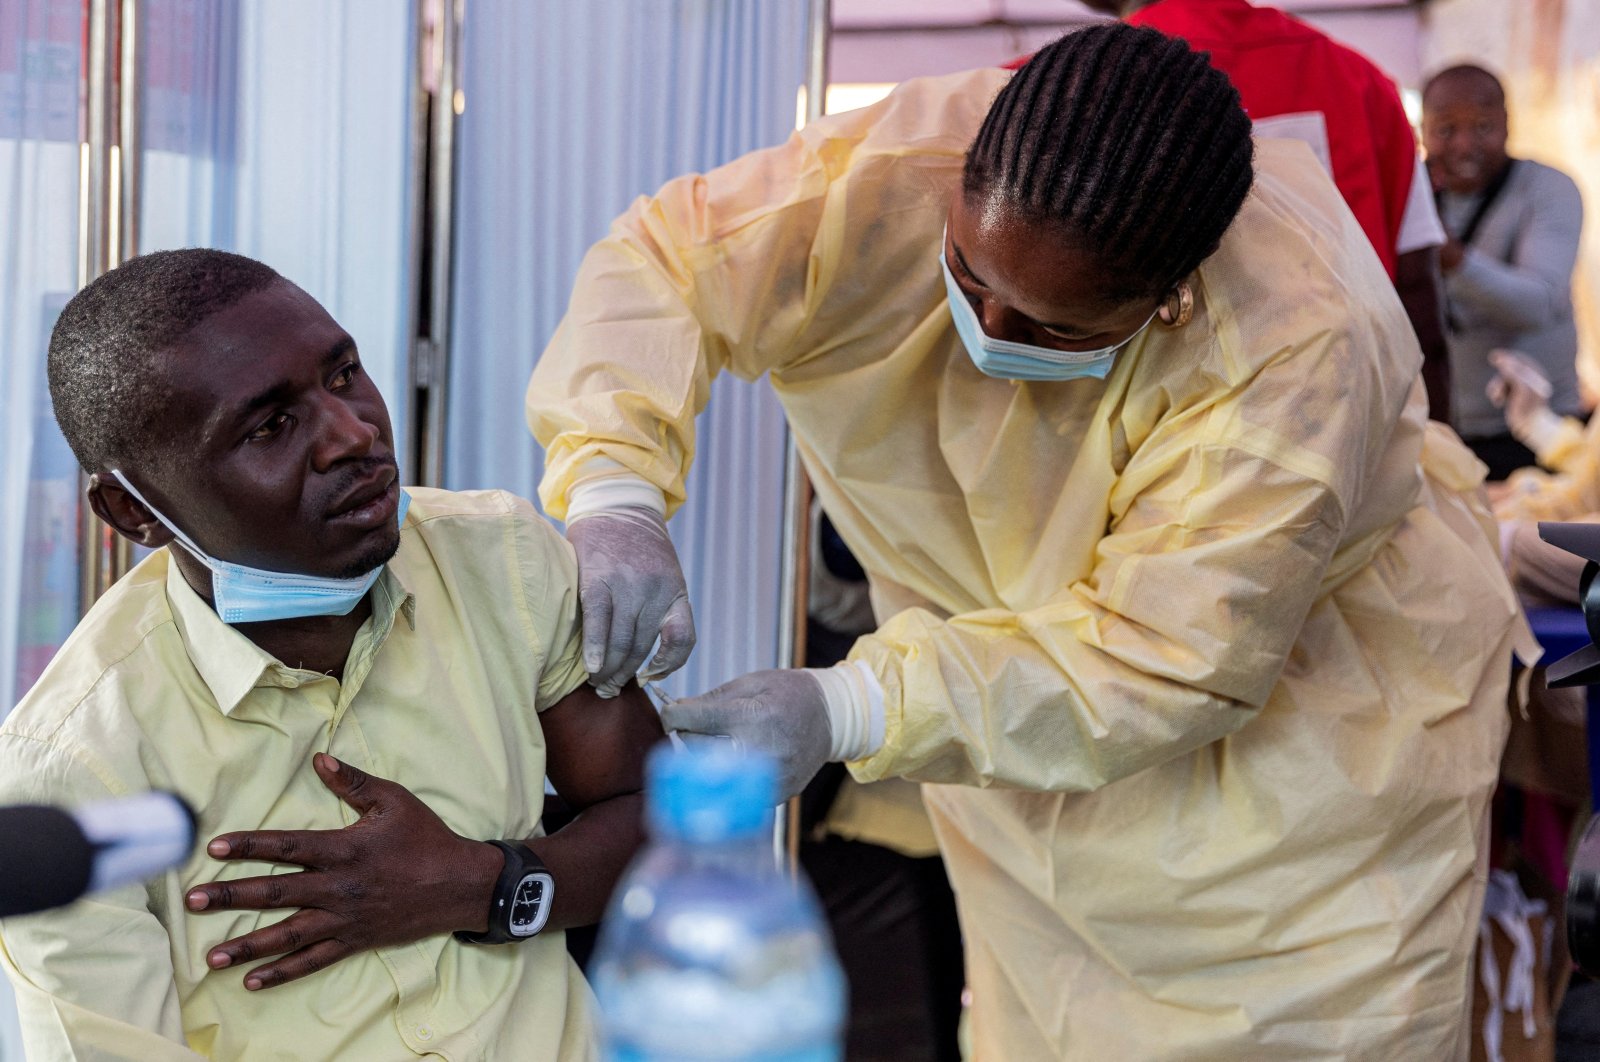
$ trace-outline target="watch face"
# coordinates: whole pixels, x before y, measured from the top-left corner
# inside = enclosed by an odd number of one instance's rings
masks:
[[[519,882],[513,897],[509,918],[509,930],[512,935],[522,937],[534,935],[542,928],[548,917],[553,882],[549,875],[544,873],[530,873]]]

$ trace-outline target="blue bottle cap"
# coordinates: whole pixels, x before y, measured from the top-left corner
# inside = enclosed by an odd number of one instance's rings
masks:
[[[648,763],[647,807],[649,827],[655,836],[679,838],[697,843],[715,843],[747,837],[762,830],[777,799],[777,768],[773,758],[763,753],[739,751],[729,742],[691,747],[679,752],[664,743],[651,754]]]

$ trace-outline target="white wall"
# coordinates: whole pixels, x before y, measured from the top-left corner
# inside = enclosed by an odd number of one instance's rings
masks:
[[[1419,87],[1423,71],[1421,59],[1422,21],[1421,9],[1412,6],[1365,10],[1331,11],[1325,10],[1297,15],[1334,38],[1364,54],[1405,88]]]

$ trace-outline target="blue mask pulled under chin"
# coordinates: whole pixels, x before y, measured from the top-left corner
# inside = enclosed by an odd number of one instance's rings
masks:
[[[144,497],[118,469],[109,473],[174,534],[175,538],[211,572],[214,608],[221,619],[228,624],[247,623],[328,615],[340,616],[349,614],[372,587],[382,569],[382,564],[361,576],[345,579],[264,570],[212,558]],[[401,488],[397,509],[397,525],[402,526],[412,498]]]

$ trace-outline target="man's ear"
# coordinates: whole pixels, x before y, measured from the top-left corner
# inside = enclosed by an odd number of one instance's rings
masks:
[[[173,540],[174,536],[150,511],[147,507],[119,484],[114,477],[100,473],[90,474],[86,493],[90,506],[98,517],[124,537],[137,544],[154,549],[162,546]]]

